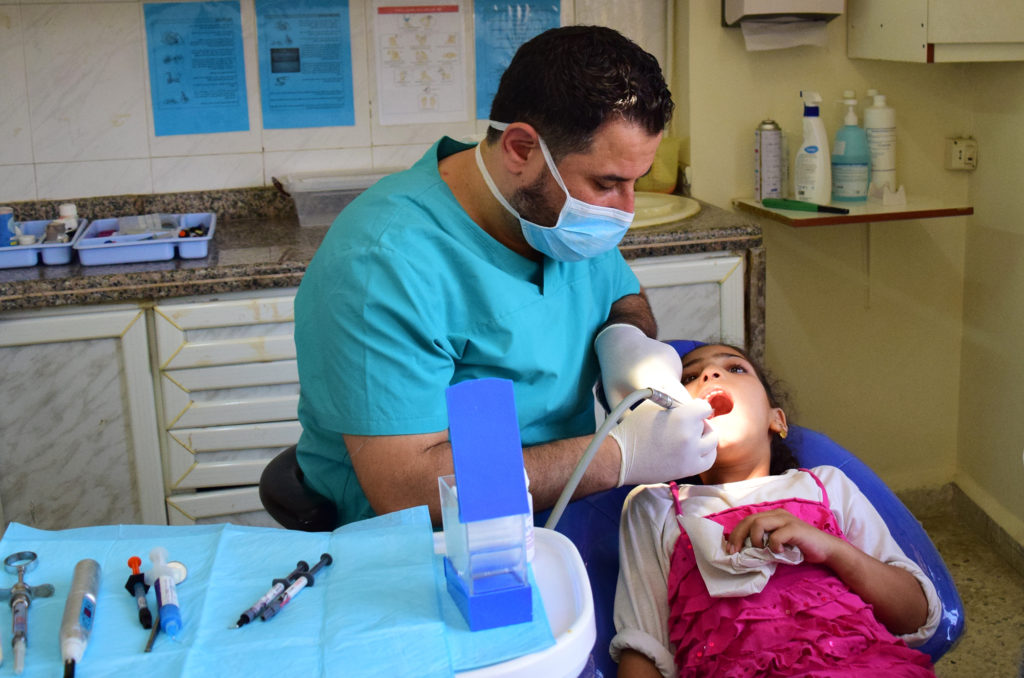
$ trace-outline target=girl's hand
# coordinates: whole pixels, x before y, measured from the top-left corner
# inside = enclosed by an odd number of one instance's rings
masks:
[[[855,593],[873,606],[875,616],[893,633],[898,635],[913,633],[926,623],[928,615],[928,602],[921,586],[910,572],[898,566],[887,564],[861,551],[850,543],[816,528],[781,508],[750,515],[738,523],[726,540],[724,547],[728,554],[737,553],[743,546],[745,539],[749,537],[752,544],[770,549],[775,553],[780,553],[785,545],[799,547],[805,562],[826,564]]]
[[[812,563],[826,563],[844,542],[834,536],[826,533],[800,519],[782,508],[749,515],[737,524],[727,538],[724,547],[728,554],[735,554],[744,547],[744,541],[749,537],[755,547],[762,546],[780,554],[786,545],[799,547],[805,561]]]

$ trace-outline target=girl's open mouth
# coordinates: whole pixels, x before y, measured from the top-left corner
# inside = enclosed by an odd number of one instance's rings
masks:
[[[713,409],[712,418],[727,414],[733,409],[733,402],[730,396],[722,390],[714,390],[705,395],[703,399],[711,405]]]

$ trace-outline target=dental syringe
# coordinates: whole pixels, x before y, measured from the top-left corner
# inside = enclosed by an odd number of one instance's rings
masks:
[[[22,551],[7,556],[4,560],[4,570],[18,575],[18,582],[9,589],[0,589],[0,599],[9,599],[12,616],[12,647],[14,658],[14,674],[23,673],[27,646],[28,612],[33,597],[48,597],[54,593],[54,587],[49,584],[34,586],[27,585],[24,580],[25,573],[35,568],[38,563],[36,553],[29,551]]]
[[[155,588],[160,631],[170,635],[172,639],[178,639],[183,625],[176,590],[176,583],[182,579],[168,563],[168,550],[160,545],[152,549],[149,555],[153,566],[150,571],[145,574],[145,583]]]
[[[255,603],[241,615],[233,628],[238,628],[251,622],[264,611],[266,607],[285,591],[287,587],[296,581],[301,574],[310,571],[307,561],[299,560],[295,569],[286,578],[273,580],[271,588]]]

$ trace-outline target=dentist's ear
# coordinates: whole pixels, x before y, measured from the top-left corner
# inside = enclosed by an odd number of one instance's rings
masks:
[[[532,154],[540,155],[537,133],[532,126],[526,123],[512,123],[505,129],[499,142],[502,152],[503,163],[508,172],[518,175],[525,170]]]
[[[788,436],[788,425],[785,413],[781,408],[773,408],[771,415],[771,419],[769,427],[770,431],[777,434],[784,439]]]

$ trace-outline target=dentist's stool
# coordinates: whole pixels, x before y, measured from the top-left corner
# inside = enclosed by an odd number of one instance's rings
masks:
[[[259,496],[267,512],[286,529],[314,532],[334,530],[337,526],[337,509],[333,502],[308,488],[303,481],[304,476],[298,464],[296,454],[296,446],[292,445],[281,452],[268,463],[262,472],[259,483]]]

